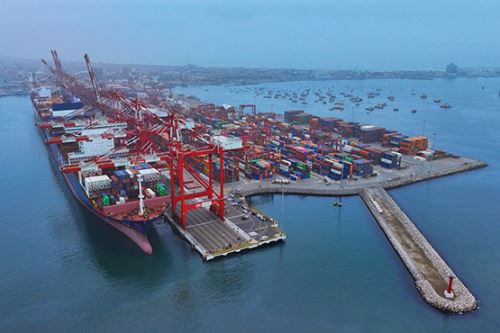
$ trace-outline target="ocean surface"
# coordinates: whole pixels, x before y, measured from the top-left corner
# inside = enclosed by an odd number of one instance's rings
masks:
[[[73,198],[49,155],[35,125],[29,97],[0,97],[0,205],[2,213],[0,239],[0,332],[114,331],[213,332],[402,332],[500,332],[500,112],[500,79],[459,79],[426,81],[394,80],[277,83],[257,85],[266,89],[333,89],[341,101],[340,92],[350,90],[366,99],[353,112],[347,102],[344,112],[330,112],[327,106],[310,101],[305,105],[254,96],[254,87],[211,86],[181,88],[176,91],[197,96],[207,101],[230,104],[257,103],[259,111],[300,109],[323,116],[331,115],[396,129],[411,135],[425,133],[432,137],[437,148],[484,160],[490,164],[488,168],[392,190],[391,194],[477,298],[481,308],[467,315],[448,315],[435,310],[423,301],[407,271],[361,200],[356,197],[344,198],[344,208],[332,207],[333,197],[284,196],[284,211],[281,195],[255,196],[251,202],[280,221],[288,236],[287,242],[206,263],[165,224],[159,224],[150,236],[155,253],[147,257],[130,241],[83,210]],[[389,94],[397,98],[384,110],[366,113],[365,106],[384,101]],[[431,101],[438,97],[452,105],[452,109],[442,110]],[[379,98],[367,100],[366,93],[380,87]],[[423,92],[430,97],[424,101],[418,97]]]

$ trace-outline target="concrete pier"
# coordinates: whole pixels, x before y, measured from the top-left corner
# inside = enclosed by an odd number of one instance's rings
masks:
[[[377,166],[375,169],[379,173],[377,177],[363,178],[359,178],[355,181],[351,180],[347,180],[342,183],[336,181],[329,185],[326,184],[319,175],[313,173],[310,179],[306,179],[288,184],[289,185],[274,184],[270,181],[246,180],[228,184],[226,186],[226,190],[230,191],[237,188],[240,193],[245,196],[280,193],[293,194],[327,196],[341,196],[359,195],[364,188],[381,187],[385,189],[391,189],[415,183],[481,168],[488,166],[485,162],[463,157],[458,158],[449,158],[433,161],[431,165],[429,162],[419,162],[407,158],[406,169],[398,169],[388,170]]]
[[[417,288],[427,303],[443,311],[457,313],[472,311],[478,306],[475,298],[425,238],[384,189],[376,188],[362,189],[360,195],[371,212],[414,279]],[[452,293],[446,293],[450,276],[453,277]]]
[[[247,206],[244,198],[236,198],[232,200],[226,200],[226,210],[225,219],[223,220],[206,208],[200,208],[188,213],[186,226],[182,227],[173,219],[171,211],[166,212],[165,217],[171,225],[173,229],[189,242],[193,248],[202,256],[203,260],[208,261],[218,257],[225,256],[229,254],[251,249],[271,243],[285,240],[286,236],[279,228],[275,221],[259,212],[253,210],[253,208]]]

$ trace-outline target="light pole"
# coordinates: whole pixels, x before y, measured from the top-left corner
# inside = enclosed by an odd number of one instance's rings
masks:
[[[354,122],[354,112],[356,109],[356,113],[359,107],[358,105],[355,105],[351,107],[352,112],[351,113],[351,122]],[[356,104],[358,104],[357,102]]]
[[[281,184],[282,188],[282,204],[281,221],[282,219],[281,224],[281,228],[284,232],[284,188],[285,184],[283,183]]]

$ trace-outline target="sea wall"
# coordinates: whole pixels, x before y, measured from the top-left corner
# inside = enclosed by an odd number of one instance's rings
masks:
[[[414,279],[417,288],[426,302],[435,307],[443,311],[457,313],[472,311],[477,308],[477,302],[475,298],[462,282],[410,220],[383,189],[367,189],[359,193],[370,210],[392,245]],[[454,299],[449,299],[444,297],[444,290],[439,294],[427,279],[422,274],[419,265],[422,265],[411,258],[401,243],[400,236],[393,231],[385,217],[379,211],[372,201],[372,191],[378,191],[378,194],[383,198],[385,207],[390,206],[390,214],[396,217],[398,221],[405,229],[416,246],[422,250],[433,266],[439,273],[443,280],[447,281],[450,276],[454,277],[453,285]]]

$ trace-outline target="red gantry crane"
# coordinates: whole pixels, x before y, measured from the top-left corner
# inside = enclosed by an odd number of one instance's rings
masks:
[[[124,97],[119,92],[99,88],[94,71],[88,55],[84,56],[91,82],[91,86],[64,72],[61,62],[56,51],[51,51],[55,67],[53,69],[43,58],[42,61],[54,75],[61,86],[72,94],[81,98],[84,103],[100,110],[107,118],[108,122],[127,123],[126,140],[124,144],[128,149],[125,155],[131,165],[143,162],[166,161],[169,167],[172,217],[182,226],[186,226],[189,211],[203,207],[209,207],[219,218],[224,219],[224,155],[223,148],[210,143],[201,135],[202,129],[191,129],[177,112],[169,112],[166,119],[155,114],[146,103],[137,98],[130,100]],[[119,161],[113,155],[119,152],[111,151],[107,154],[76,164],[69,164],[62,167],[62,171],[66,173],[77,172],[81,170],[82,163],[91,163],[100,169],[116,168],[123,164],[122,156]],[[193,167],[190,160],[196,157],[207,161],[208,174],[204,175]],[[89,140],[86,136],[75,135],[71,137],[65,136],[49,139],[48,144],[56,144],[68,139],[74,142]],[[201,190],[195,191],[188,191],[186,187],[188,176],[200,185]],[[51,122],[38,125],[45,128],[64,125],[74,126],[74,122],[70,122],[62,120],[58,123]],[[218,186],[214,185],[214,161],[219,160]],[[161,140],[166,137],[168,142],[167,149],[160,147],[156,142],[159,136]],[[188,132],[189,144],[184,141],[181,132]],[[111,131],[101,135],[114,136]],[[208,112],[209,116],[214,110],[210,108]],[[92,120],[87,126],[92,127]]]

